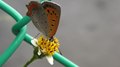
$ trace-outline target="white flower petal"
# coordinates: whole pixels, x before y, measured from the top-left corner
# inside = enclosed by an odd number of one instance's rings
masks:
[[[38,51],[38,55],[41,55],[41,51],[39,47]]]
[[[53,57],[51,56],[46,56],[46,58],[51,65],[55,64],[54,63],[53,61],[54,61]]]
[[[31,39],[31,44],[32,42],[33,46],[37,47],[38,45],[35,43],[39,41],[37,39],[33,39],[32,41]]]

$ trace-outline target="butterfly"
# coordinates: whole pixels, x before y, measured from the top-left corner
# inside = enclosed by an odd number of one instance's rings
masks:
[[[61,10],[60,6],[52,2],[47,1],[42,3],[42,4],[35,1],[32,1],[28,4],[30,5],[26,5],[28,9],[27,16],[30,16],[31,19],[36,28],[41,32],[42,32],[43,36],[44,35],[48,38],[52,40],[54,35],[55,35],[56,32],[58,27],[60,18]]]

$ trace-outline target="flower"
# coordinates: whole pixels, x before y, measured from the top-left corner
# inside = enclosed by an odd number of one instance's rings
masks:
[[[44,54],[49,63],[52,65],[55,63],[53,63],[54,59],[53,61],[53,55],[55,52],[59,52],[58,48],[59,46],[59,42],[57,38],[53,38],[53,41],[50,41],[50,40],[46,38],[42,35],[43,36],[41,36],[37,39],[30,40],[32,41],[30,42],[34,45],[32,46],[38,47],[38,50],[37,55],[41,56],[39,55]]]

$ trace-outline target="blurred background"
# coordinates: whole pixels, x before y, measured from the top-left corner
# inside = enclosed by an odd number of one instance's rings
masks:
[[[52,0],[55,2],[61,5],[61,17],[59,27],[57,32],[55,36],[58,38],[61,44],[60,48],[63,55],[80,66],[83,67],[120,67],[120,0]],[[15,37],[15,36],[11,31],[12,26],[17,22],[3,11],[1,9],[0,11],[0,54],[6,49]],[[19,48],[16,51],[10,58],[3,66],[4,67],[23,67],[24,64],[32,57],[33,53],[33,48],[27,43],[23,41]],[[29,3],[31,1],[29,0],[3,0],[7,3],[14,8],[24,16],[26,15],[27,9],[25,5]],[[52,66],[47,62],[46,58],[42,58],[44,59],[34,61],[33,63],[28,66],[31,67],[65,67],[59,63],[56,61],[55,61],[53,66]],[[33,37],[39,33],[39,32],[34,26],[31,21],[28,25],[27,32],[29,34],[33,36]],[[35,0],[38,1],[40,0]]]

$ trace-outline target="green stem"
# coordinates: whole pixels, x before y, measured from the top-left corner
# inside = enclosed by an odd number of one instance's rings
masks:
[[[38,58],[34,55],[33,56],[30,60],[31,61],[29,61],[23,66],[26,67],[35,60]]]

